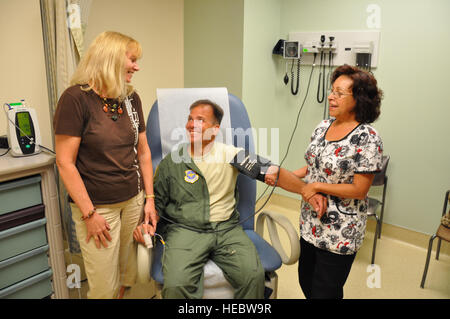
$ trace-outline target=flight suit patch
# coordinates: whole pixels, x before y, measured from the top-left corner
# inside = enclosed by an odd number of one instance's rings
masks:
[[[196,182],[199,178],[199,176],[195,171],[191,170],[186,170],[184,180],[187,182],[192,184]]]

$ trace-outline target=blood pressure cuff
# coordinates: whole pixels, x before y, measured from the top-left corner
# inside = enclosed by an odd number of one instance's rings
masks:
[[[266,173],[268,169],[272,164],[271,161],[256,154],[252,154],[245,150],[240,150],[236,155],[230,163],[233,166],[238,169],[239,172],[254,179],[264,182]]]

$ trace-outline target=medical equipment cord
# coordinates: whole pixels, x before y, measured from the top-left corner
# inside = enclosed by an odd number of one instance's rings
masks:
[[[318,83],[317,96],[317,101],[318,103],[322,103],[324,101],[325,97],[325,58],[326,60],[325,54],[322,49],[320,56],[320,64],[319,68],[320,70]],[[322,86],[322,91],[321,89]]]
[[[4,153],[0,154],[0,157],[6,155],[11,149],[12,148],[8,148]]]
[[[313,72],[314,71],[316,55],[314,55],[314,58],[309,77],[306,91],[305,96],[302,103],[297,115],[296,120],[293,131],[292,131],[285,154],[281,162],[280,163],[280,169],[284,162],[289,152],[290,147],[293,140],[294,135],[298,126],[301,112],[305,104],[306,100],[308,96],[310,86]],[[277,185],[273,186],[276,187],[276,186]]]
[[[308,96],[309,90],[314,69],[315,65],[316,55],[314,55],[314,59],[308,81],[306,93],[300,108],[297,115],[295,125],[290,137],[286,151],[284,156],[280,163],[279,168],[275,182],[269,195],[263,204],[256,212],[252,214],[248,217],[229,227],[223,229],[217,230],[213,230],[201,229],[193,227],[178,223],[164,216],[159,215],[160,218],[170,223],[178,226],[182,228],[200,233],[215,233],[223,231],[227,231],[237,226],[242,224],[248,220],[255,216],[264,208],[271,197],[277,185],[279,177],[280,171],[284,162],[287,157],[291,145],[299,122],[301,112],[304,106]],[[256,201],[256,204],[263,197],[269,186],[267,186],[263,193],[260,195]]]
[[[294,73],[293,68],[294,64],[294,60],[292,61],[291,72],[292,81],[291,82],[291,93],[296,96],[299,90],[300,76],[300,64],[301,62],[300,57],[297,61],[297,76],[296,87],[294,91]]]
[[[326,91],[330,90],[331,84],[331,77],[330,79],[332,69],[333,61],[333,54],[330,49],[329,55],[328,71],[326,82]],[[324,120],[327,119],[327,111],[329,110],[328,105],[329,107],[328,99],[325,100],[325,101],[323,117]]]

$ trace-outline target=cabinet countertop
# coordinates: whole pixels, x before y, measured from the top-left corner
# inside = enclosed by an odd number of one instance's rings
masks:
[[[54,164],[56,159],[54,155],[45,152],[41,152],[41,153],[34,155],[22,157],[12,157],[9,153],[5,155],[0,157],[0,176],[10,174],[19,171],[27,170],[41,167]],[[1,154],[4,149],[0,149]]]

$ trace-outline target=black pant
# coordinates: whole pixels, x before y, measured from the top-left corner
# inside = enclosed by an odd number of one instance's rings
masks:
[[[300,241],[301,250],[298,267],[299,283],[304,294],[307,299],[343,299],[343,287],[345,283],[356,255],[356,253],[352,255],[341,255],[317,248],[313,245],[301,238]]]

